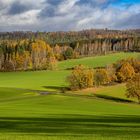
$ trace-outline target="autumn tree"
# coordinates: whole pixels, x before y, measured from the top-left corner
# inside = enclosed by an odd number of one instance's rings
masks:
[[[70,76],[67,77],[67,79],[70,85],[70,89],[73,90],[83,89],[93,87],[94,78],[93,75],[93,70],[89,68],[86,68],[86,67],[82,65],[79,65],[75,67]]]
[[[112,83],[117,81],[116,70],[113,64],[111,64],[106,67],[107,74],[110,80],[111,83],[112,81]]]
[[[53,49],[54,54],[56,59],[62,61],[60,60],[64,60],[64,58],[61,47],[60,46],[56,44],[54,48]]]
[[[94,82],[95,86],[105,85],[106,84],[110,83],[110,81],[111,81],[108,73],[106,69],[97,69],[94,74]]]
[[[54,55],[53,51],[50,51],[47,56],[46,67],[47,70],[56,70],[57,68],[57,61],[55,56]]]
[[[13,62],[11,61],[5,61],[2,65],[2,70],[4,71],[8,71],[6,72],[11,71],[15,71],[15,66]]]
[[[139,73],[135,75],[132,79],[128,81],[126,85],[127,89],[126,97],[127,96],[129,98],[137,98],[139,103],[140,103],[140,73]]]
[[[135,73],[140,73],[140,59],[138,58],[136,59],[132,58],[127,60],[130,65],[131,63],[131,67],[132,65],[135,71]]]
[[[74,52],[72,48],[70,47],[68,47],[64,53],[65,54],[63,54],[65,59],[72,59],[74,54]]]
[[[116,75],[117,75],[118,82],[124,82],[130,79],[132,79],[135,73],[135,71],[133,67],[127,62],[124,62],[117,71]]]
[[[56,66],[56,62],[57,62],[54,55],[52,48],[47,44],[43,41],[42,40],[38,40],[32,43],[32,50],[31,54],[32,58],[33,69],[37,70],[35,69],[43,70],[41,69],[45,70],[49,70],[47,69],[51,70],[55,68]]]
[[[0,48],[0,71],[2,68],[2,66],[4,59],[3,51],[1,47]]]
[[[32,50],[31,54],[33,67],[34,70],[38,69],[42,69],[42,66],[45,62],[46,64],[46,43],[40,40],[37,40],[31,44],[32,48]]]

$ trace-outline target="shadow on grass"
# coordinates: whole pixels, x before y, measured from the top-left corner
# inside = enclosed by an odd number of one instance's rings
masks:
[[[122,136],[126,135],[126,136],[130,135],[131,136],[139,136],[140,138],[140,116],[102,116],[82,115],[75,115],[71,114],[67,115],[63,114],[65,115],[57,115],[49,116],[46,118],[33,118],[13,117],[0,117],[0,133],[6,132],[15,133],[25,133],[29,134],[31,133],[36,134],[43,133],[47,135],[75,135],[82,135],[80,136],[87,135],[93,135],[91,134],[110,136],[110,135],[114,136],[118,136],[118,135]]]
[[[105,95],[101,95],[95,94],[95,97],[104,99],[113,101],[118,102],[131,103],[136,103],[136,102],[126,99],[115,97]]]
[[[43,86],[43,88],[50,89],[62,92],[62,93],[68,91],[70,89],[68,87],[64,86]]]

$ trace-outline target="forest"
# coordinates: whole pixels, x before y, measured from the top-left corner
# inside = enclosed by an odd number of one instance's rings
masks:
[[[57,61],[59,61],[78,58],[86,56],[103,55],[110,53],[119,52],[140,52],[140,30],[121,30],[95,29],[90,30],[63,32],[1,32],[0,35],[0,71],[8,71],[31,70],[49,70],[56,69],[57,65]]]

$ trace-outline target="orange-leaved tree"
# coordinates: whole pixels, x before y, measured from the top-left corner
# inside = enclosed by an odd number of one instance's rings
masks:
[[[105,69],[97,69],[94,74],[94,78],[95,84],[94,82],[95,86],[97,86],[104,85],[110,83],[111,82],[111,78],[110,78],[107,70]]]
[[[70,89],[72,90],[76,90],[88,88],[93,87],[94,80],[93,71],[93,70],[82,65],[79,65],[75,67],[70,76],[67,77],[68,83],[69,81]]]
[[[125,64],[124,62],[118,70],[116,74],[117,76],[118,82],[124,82],[130,80],[128,79],[132,79],[135,74],[135,71],[133,67],[127,62],[125,62]]]
[[[140,103],[140,73],[139,73],[135,75],[132,79],[128,81],[126,85],[127,89],[126,97],[127,96],[129,98],[137,98],[139,103]]]

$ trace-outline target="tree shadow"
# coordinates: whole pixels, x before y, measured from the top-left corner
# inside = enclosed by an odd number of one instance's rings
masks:
[[[49,89],[61,92],[63,93],[69,90],[69,88],[65,86],[43,86],[43,88],[48,89]]]
[[[128,135],[133,136],[137,135],[140,136],[140,116],[133,115],[133,116],[105,116],[85,115],[77,115],[71,114],[67,115],[65,114],[59,115],[55,114],[57,115],[48,115],[47,118],[34,118],[14,117],[0,117],[0,133],[6,132],[15,133],[37,134],[41,134],[44,133],[44,134],[52,136],[57,135],[74,135],[72,136],[79,135],[84,136],[96,134],[97,135],[103,135],[110,136],[110,134],[115,136],[119,135],[121,136]]]
[[[126,99],[115,97],[104,95],[95,94],[94,93],[95,97],[99,98],[113,101],[117,102],[130,103],[136,103],[136,102]]]

